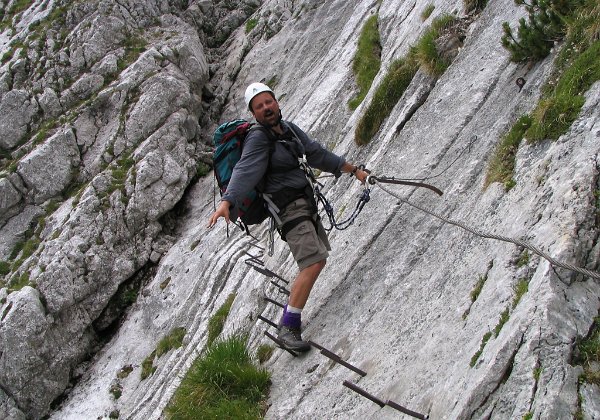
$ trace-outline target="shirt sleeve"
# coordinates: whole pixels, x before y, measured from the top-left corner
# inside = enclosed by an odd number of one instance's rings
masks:
[[[287,122],[289,126],[298,137],[304,146],[308,163],[311,167],[334,174],[337,177],[341,176],[341,169],[345,162],[345,158],[337,155],[329,151],[319,143],[309,137],[304,131],[300,129],[294,124]]]
[[[269,154],[269,140],[266,134],[261,130],[251,130],[247,135],[244,144],[241,157],[233,169],[232,176],[222,199],[232,203],[234,207],[238,208],[245,196],[259,184],[266,172],[268,166]]]

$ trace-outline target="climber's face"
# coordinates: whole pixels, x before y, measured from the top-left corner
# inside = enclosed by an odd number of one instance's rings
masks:
[[[280,109],[277,101],[270,92],[262,92],[253,98],[250,103],[250,107],[253,115],[258,122],[265,126],[270,127],[277,125],[280,119]]]

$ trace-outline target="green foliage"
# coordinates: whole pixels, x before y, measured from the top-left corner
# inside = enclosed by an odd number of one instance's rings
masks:
[[[141,380],[144,380],[150,376],[156,371],[156,367],[153,365],[155,354],[155,352],[152,352],[149,356],[144,359],[141,365]]]
[[[0,260],[0,275],[4,276],[5,275],[11,272],[11,265],[9,262],[2,260]]]
[[[117,64],[118,71],[121,72],[122,71],[137,60],[141,53],[145,52],[146,50],[147,43],[145,39],[141,37],[141,35],[132,32],[127,36],[123,42],[123,47],[125,48],[125,52],[124,56],[118,59]]]
[[[595,384],[600,386],[600,371],[598,365],[600,362],[600,316],[595,318],[589,333],[588,336],[577,341],[574,362],[583,366],[584,372],[580,378],[581,381]]]
[[[479,296],[487,279],[487,275],[479,275],[478,280],[470,294],[471,300],[473,302],[475,302]]]
[[[447,67],[448,63],[440,57],[435,48],[435,41],[444,31],[450,25],[456,20],[452,15],[445,15],[435,19],[431,26],[424,36],[424,40],[419,40],[416,46],[411,48],[408,55],[392,62],[385,76],[373,95],[373,99],[366,109],[356,128],[355,135],[355,144],[360,145],[368,144],[377,133],[383,123],[406,90],[420,66],[423,65],[426,70],[431,69],[438,77]],[[436,53],[431,53],[432,45]]]
[[[205,163],[203,162],[198,162],[196,169],[196,176],[197,178],[201,178],[207,175],[211,171],[211,167]]]
[[[444,73],[450,62],[442,57],[439,52],[436,45],[436,41],[441,35],[443,31],[453,24],[457,20],[454,16],[446,14],[439,17],[434,20],[429,28],[418,41],[415,46],[411,47],[411,54],[426,72],[433,76],[438,77]]]
[[[170,333],[162,338],[157,345],[156,349],[147,357],[144,360],[141,365],[142,369],[141,372],[141,379],[144,380],[153,374],[156,370],[154,363],[155,358],[160,357],[175,348],[178,348],[182,345],[186,332],[185,328],[178,327],[173,329],[172,329]]]
[[[358,124],[355,133],[355,144],[362,145],[368,144],[377,132],[411,82],[418,68],[417,63],[413,60],[401,58],[392,63],[386,75],[375,92],[372,100]]]
[[[256,353],[257,358],[260,364],[262,364],[269,360],[273,354],[274,348],[273,346],[267,344],[263,344],[261,345],[260,345]]]
[[[133,366],[129,365],[125,365],[117,374],[117,378],[119,379],[123,379],[129,376],[129,375],[133,370]]]
[[[182,327],[177,327],[172,330],[168,335],[161,339],[157,346],[156,351],[156,357],[160,357],[165,354],[172,349],[181,347],[184,338],[186,333],[186,329]]]
[[[113,384],[110,389],[109,391],[113,396],[114,399],[117,400],[121,397],[122,393],[122,386],[119,384]]]
[[[358,40],[358,46],[353,60],[353,64],[352,68],[359,88],[359,92],[357,96],[349,101],[349,107],[353,110],[357,108],[363,100],[370,88],[373,81],[380,69],[381,63],[381,51],[380,36],[378,26],[378,16],[373,14],[365,23]]]
[[[25,272],[20,275],[20,276],[13,279],[9,284],[9,291],[12,291],[11,292],[20,290],[24,287],[28,285],[29,285],[30,275],[29,277],[29,272]]]
[[[492,334],[491,332],[487,332],[483,337],[480,346],[479,350],[473,355],[470,361],[470,367],[474,367],[485,347],[490,338],[491,338]]]
[[[508,22],[503,23],[504,34],[501,39],[503,45],[511,54],[511,60],[517,62],[542,59],[548,55],[555,42],[562,40],[566,33],[566,25],[578,6],[582,4],[583,0],[531,0],[530,4],[523,0],[515,0],[516,4],[524,6],[528,13],[528,19],[520,18],[516,37]]]
[[[464,7],[465,13],[469,13],[475,11],[480,11],[484,9],[488,2],[488,0],[463,0]]]
[[[431,15],[435,8],[435,5],[431,3],[429,3],[423,10],[421,14],[421,20],[424,21],[428,19]]]
[[[518,304],[523,296],[528,292],[529,280],[524,278],[522,279],[521,279],[513,286],[513,290],[515,294],[513,298],[512,305],[513,310]]]
[[[225,340],[212,343],[202,355],[193,363],[166,409],[167,419],[241,419],[246,420],[263,418],[265,402],[270,383],[270,374],[266,370],[256,368],[253,364],[247,348],[247,338],[235,334]]]
[[[501,330],[509,318],[509,308],[506,308],[501,314],[498,323],[494,329],[494,336],[497,337],[501,331]]]
[[[527,412],[522,418],[522,420],[529,420],[533,419],[533,413],[531,412]]]
[[[248,19],[245,26],[245,31],[247,34],[251,32],[257,25],[258,23],[258,19],[256,19],[250,18],[252,19]]]
[[[504,183],[506,188],[508,182],[512,181],[515,164],[516,155],[520,143],[527,129],[531,126],[532,120],[528,115],[523,115],[503,138],[497,147],[491,159],[488,167],[484,184],[484,188],[487,188],[491,183],[496,182]]]
[[[526,248],[520,256],[516,263],[516,266],[520,268],[527,265],[529,263],[530,259],[530,255],[527,249]]]
[[[207,346],[210,346],[220,334],[222,331],[234,300],[235,298],[235,293],[231,293],[223,304],[210,319],[208,325],[208,331]]]
[[[556,84],[548,88],[549,92],[540,101],[533,113],[533,121],[531,126],[524,135],[529,141],[533,142],[545,139],[557,139],[568,130],[577,117],[585,101],[584,94],[596,80],[600,80],[600,41],[596,41],[571,60],[571,64],[560,76]]]

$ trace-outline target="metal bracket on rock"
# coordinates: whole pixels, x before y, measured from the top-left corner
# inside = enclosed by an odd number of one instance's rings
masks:
[[[355,384],[346,380],[343,383],[343,385],[364,397],[370,400],[378,405],[382,408],[386,405],[412,417],[424,420],[429,419],[428,415],[421,414],[406,408],[400,405],[393,401],[389,400],[386,402],[371,394],[359,387]]]
[[[319,350],[321,354],[335,362],[353,371],[363,377],[367,375],[367,373],[360,369],[352,365],[344,360],[338,355],[329,350],[314,342],[309,340],[308,343]]]
[[[426,188],[434,192],[440,196],[442,196],[443,192],[435,186],[421,182],[411,181],[407,180],[397,179],[393,177],[388,177],[382,176],[378,177],[373,175],[367,177],[367,184],[375,185],[377,182],[394,184],[411,186],[420,187]]]
[[[266,318],[261,315],[258,315],[258,319],[266,323],[275,328],[278,328],[278,325],[272,321]]]
[[[265,275],[267,277],[272,278],[276,278],[282,281],[286,284],[289,284],[289,281],[283,278],[276,273],[266,268],[257,266],[252,264],[250,259],[249,259],[244,262],[248,265],[261,274]]]
[[[268,302],[280,307],[283,308],[285,307],[285,305],[267,296],[262,297]]]

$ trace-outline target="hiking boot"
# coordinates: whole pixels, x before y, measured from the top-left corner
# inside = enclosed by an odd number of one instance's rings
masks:
[[[280,326],[278,330],[278,338],[284,345],[287,349],[298,352],[308,352],[311,348],[310,344],[302,339],[300,329],[296,329],[285,326]]]

